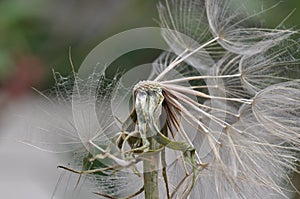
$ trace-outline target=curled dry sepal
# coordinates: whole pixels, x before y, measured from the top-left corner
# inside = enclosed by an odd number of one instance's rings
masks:
[[[39,124],[44,126],[39,133],[33,134],[32,145],[43,149],[61,152],[74,152],[74,165],[60,167],[86,177],[94,188],[97,195],[110,198],[134,197],[139,198],[148,197],[140,193],[149,191],[148,182],[149,176],[144,175],[141,165],[155,157],[158,162],[153,165],[157,172],[147,171],[157,176],[157,193],[152,197],[171,198],[283,198],[292,192],[291,175],[296,171],[300,150],[300,77],[298,43],[289,38],[298,32],[278,28],[274,29],[247,26],[256,15],[246,16],[237,9],[232,9],[231,0],[167,0],[160,3],[158,7],[163,36],[169,45],[171,52],[164,52],[153,64],[152,72],[147,81],[140,82],[126,90],[118,79],[108,80],[103,73],[94,73],[86,80],[81,80],[74,75],[74,81],[57,78],[56,101],[50,100],[55,109],[60,109],[59,103],[66,109],[56,117],[47,112],[50,119]],[[123,97],[132,94],[133,102],[132,110],[125,122],[114,115],[114,111],[121,107]],[[71,109],[71,100],[78,102]],[[98,120],[93,119],[93,114],[97,114]],[[115,105],[112,109],[111,102]]]

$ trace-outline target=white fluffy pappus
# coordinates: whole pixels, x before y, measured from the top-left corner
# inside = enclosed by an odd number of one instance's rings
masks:
[[[270,29],[250,26],[248,22],[253,16],[247,17],[237,9],[233,11],[230,0],[165,0],[158,5],[161,26],[187,35],[187,37],[165,29],[162,33],[172,52],[165,52],[152,64],[152,72],[146,81],[125,89],[118,78],[112,80],[106,79],[104,74],[91,74],[88,80],[81,80],[75,77],[72,81],[57,81],[56,101],[49,100],[56,109],[61,102],[77,114],[77,118],[65,118],[51,117],[46,127],[40,128],[44,140],[64,140],[57,143],[40,141],[34,136],[30,142],[35,146],[45,149],[53,147],[57,149],[62,146],[61,152],[74,151],[76,158],[69,172],[81,171],[80,175],[87,175],[100,197],[113,198],[131,197],[136,198],[143,198],[143,169],[140,164],[147,152],[146,140],[133,139],[134,135],[142,135],[141,120],[137,119],[124,130],[118,123],[118,117],[112,113],[110,102],[123,98],[117,92],[122,89],[131,94],[135,103],[142,100],[135,94],[140,86],[149,93],[158,90],[163,97],[163,101],[156,105],[164,110],[166,117],[165,137],[156,132],[160,140],[158,181],[160,198],[288,198],[289,193],[295,192],[291,183],[291,175],[296,171],[300,150],[299,136],[300,130],[300,113],[299,48],[298,43],[289,38],[297,31],[274,28]],[[149,106],[142,117],[135,109],[136,118],[146,119],[145,125],[154,131],[158,125],[147,111],[154,107]],[[99,120],[90,119],[95,112]],[[71,107],[71,100],[76,100],[76,106]],[[147,103],[153,102],[153,96],[149,97]],[[123,137],[118,137],[122,131],[126,132]],[[58,120],[60,125],[52,125],[58,123],[52,120]],[[138,153],[130,150],[143,151]],[[167,140],[170,144],[163,144]],[[191,152],[190,156],[185,152]]]

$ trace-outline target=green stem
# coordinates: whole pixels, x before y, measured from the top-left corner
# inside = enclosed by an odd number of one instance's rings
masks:
[[[143,160],[144,178],[144,187],[145,199],[159,199],[158,179],[158,166],[159,162],[158,153],[155,152],[151,153],[150,151],[149,155],[145,155],[145,160]],[[150,143],[150,148],[148,148],[152,151],[155,151],[159,149],[159,144],[152,138],[148,138],[148,139]]]

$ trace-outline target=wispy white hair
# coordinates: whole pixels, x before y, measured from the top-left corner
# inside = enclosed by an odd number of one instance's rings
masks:
[[[203,161],[208,161],[209,166],[200,173],[191,198],[276,198],[287,197],[288,188],[291,184],[290,176],[296,171],[299,154],[300,112],[299,61],[297,57],[299,45],[290,38],[296,31],[281,29],[268,29],[260,27],[252,27],[249,22],[255,15],[247,16],[238,9],[233,9],[231,0],[171,0],[159,5],[159,10],[162,26],[183,32],[199,43],[199,46],[209,41],[213,42],[186,58],[185,62],[199,70],[200,76],[192,78],[186,77],[185,80],[199,80],[198,84],[210,87],[206,92],[212,98],[199,105],[210,114],[205,117],[197,115],[205,126],[209,126],[209,122],[216,121],[208,129],[214,137],[218,137],[211,127],[217,125],[222,126],[218,139],[220,145],[208,138],[208,143],[203,150],[203,140],[210,134],[200,134],[193,138],[193,143],[197,150],[212,151]],[[177,52],[183,52],[184,40],[167,32],[163,32],[170,47],[177,55],[182,56]],[[192,64],[190,60],[196,57],[203,60]],[[206,55],[210,55],[215,64],[208,62]],[[170,79],[169,83],[176,83],[176,81]],[[201,78],[205,80],[204,84],[200,82]],[[206,68],[201,66],[207,62]],[[181,70],[179,64],[176,69]],[[248,103],[242,99],[249,99]],[[193,93],[199,97],[199,93]],[[185,46],[190,46],[188,42]],[[185,92],[191,94],[194,92]]]
[[[300,90],[298,50],[298,43],[289,38],[295,31],[276,28],[272,29],[251,26],[248,22],[253,16],[247,17],[237,9],[232,9],[232,0],[165,0],[158,5],[160,24],[164,29],[162,34],[170,48],[170,52],[165,52],[153,63],[152,72],[148,79],[147,83],[157,86],[164,92],[166,112],[170,117],[168,129],[172,134],[168,138],[174,141],[183,141],[195,148],[195,155],[198,162],[202,167],[196,174],[195,184],[192,179],[195,175],[188,174],[192,169],[185,166],[181,152],[166,149],[166,157],[174,157],[173,162],[166,165],[169,181],[170,197],[175,198],[287,198],[290,191],[292,173],[297,171],[296,167],[299,160],[300,144],[299,140],[300,128]],[[84,84],[75,75],[73,83],[74,89],[65,88],[66,81],[57,82],[56,97],[60,103],[66,103],[69,108],[71,100],[76,98],[78,107],[83,104],[88,108],[82,111],[77,118],[65,118],[51,117],[61,125],[40,129],[49,137],[49,142],[36,141],[31,144],[41,148],[54,147],[62,152],[73,151],[80,165],[89,154],[96,155],[99,150],[105,155],[109,156],[108,152],[98,146],[105,147],[107,142],[114,143],[114,138],[120,131],[109,104],[112,99],[117,104],[115,108],[119,108],[118,100],[125,99],[116,94],[121,89],[131,94],[133,86],[128,89],[124,88],[114,80],[105,79],[104,74],[92,74]],[[111,194],[115,197],[126,197],[142,186],[143,180],[130,173],[108,172],[103,175],[89,175],[93,183],[102,193]],[[159,179],[160,196],[166,196],[165,182],[160,174]],[[89,111],[96,111],[100,124],[90,118]],[[56,144],[50,141],[54,134],[64,141]],[[122,155],[118,154],[117,160],[123,161]],[[112,152],[117,152],[116,146],[112,146]],[[91,150],[91,142],[96,150]],[[81,85],[80,89],[76,89],[76,85]]]

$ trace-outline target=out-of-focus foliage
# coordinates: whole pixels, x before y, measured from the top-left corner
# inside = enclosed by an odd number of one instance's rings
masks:
[[[72,48],[72,57],[75,64],[75,68],[78,68],[89,51],[106,38],[112,35],[131,28],[146,26],[155,26],[156,24],[152,17],[156,10],[156,0],[147,1],[129,0],[125,1],[115,0],[105,0],[99,1],[95,0],[85,1],[69,0],[71,1],[47,0],[30,0],[26,1],[18,0],[4,0],[0,2],[0,90],[3,90],[14,93],[11,88],[6,87],[19,87],[13,90],[24,90],[19,86],[24,85],[27,89],[32,86],[41,88],[41,89],[49,87],[52,83],[52,68],[57,71],[63,74],[69,74],[71,70],[68,54],[69,48]],[[41,75],[37,82],[32,82],[29,78]],[[135,56],[131,56],[127,60],[135,61]],[[34,71],[40,71],[37,75]],[[138,57],[139,60],[143,58]]]
[[[14,64],[16,63],[15,56],[18,54],[26,54],[34,50],[39,48],[39,44],[43,40],[45,40],[43,30],[41,26],[43,22],[38,20],[39,12],[36,8],[40,3],[37,1],[1,1],[0,4],[0,56],[0,78],[4,78],[4,76],[9,74],[13,68]]]

